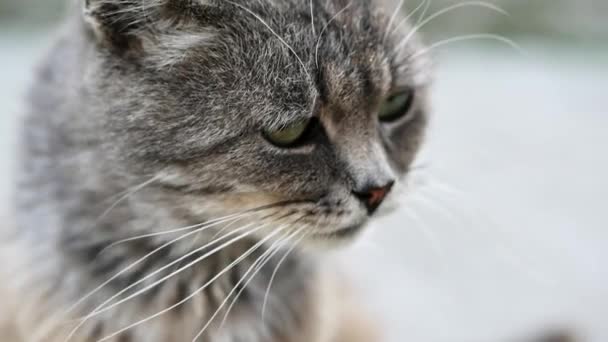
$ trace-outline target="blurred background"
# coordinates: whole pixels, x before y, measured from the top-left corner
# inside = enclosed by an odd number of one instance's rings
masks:
[[[383,319],[388,342],[511,342],[555,329],[572,331],[583,341],[608,342],[608,91],[608,0],[496,0],[489,2],[505,9],[508,17],[471,1],[428,22],[421,29],[428,44],[463,35],[494,34],[513,40],[524,52],[493,39],[458,40],[431,50],[436,63],[433,122],[427,143],[418,163],[421,167],[412,174],[410,186],[402,197],[402,210],[377,222],[364,240],[338,256],[351,268],[369,303]],[[22,96],[36,61],[41,58],[65,12],[65,0],[0,0],[0,158],[1,220],[7,216],[11,163],[14,159],[16,123],[22,107]],[[444,8],[464,1],[433,0],[425,18]],[[404,11],[416,8],[422,0],[405,0]]]

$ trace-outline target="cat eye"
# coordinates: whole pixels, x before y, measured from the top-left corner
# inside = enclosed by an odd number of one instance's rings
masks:
[[[380,121],[385,122],[393,122],[398,120],[410,113],[414,100],[415,94],[413,90],[409,89],[391,95],[384,101],[380,107],[378,115]]]
[[[264,137],[270,142],[275,145],[279,147],[286,148],[295,147],[302,139],[307,131],[310,124],[310,120],[302,120],[286,126],[280,129],[272,131],[264,131]]]

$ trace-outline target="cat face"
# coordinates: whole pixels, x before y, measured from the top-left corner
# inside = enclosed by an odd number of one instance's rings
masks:
[[[104,112],[104,132],[113,161],[133,177],[154,176],[146,201],[172,215],[187,217],[195,223],[232,214],[247,213],[245,221],[274,229],[287,226],[305,233],[309,240],[344,239],[355,235],[407,173],[421,142],[426,121],[427,89],[425,63],[419,58],[409,59],[418,48],[415,38],[402,41],[410,31],[389,15],[376,3],[364,0],[212,1],[150,0],[145,7],[137,2],[90,0],[86,12],[96,40],[97,61],[92,70],[91,90]]]

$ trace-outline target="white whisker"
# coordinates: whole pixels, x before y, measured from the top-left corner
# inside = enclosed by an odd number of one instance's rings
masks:
[[[397,30],[405,23],[409,21],[429,0],[422,0],[419,5],[396,25],[394,29],[392,29],[388,35],[392,34]],[[387,35],[388,34],[385,34],[385,40]],[[395,15],[397,14],[399,13],[395,13]]]
[[[486,2],[480,1],[468,1],[452,5],[447,7],[434,13],[414,27],[396,48],[396,51],[400,51],[406,46],[409,41],[419,30],[432,21],[437,18],[448,13],[461,8],[470,7],[480,7],[490,9],[495,11],[503,15],[509,15],[506,11],[499,7],[495,5]]]
[[[280,250],[279,246],[286,240],[289,239],[289,236],[284,238],[285,239],[280,238],[276,240],[248,269],[237,283],[233,287],[226,297],[224,301],[220,304],[218,308],[203,327],[191,341],[194,342],[199,339],[222,309],[227,303],[235,292],[236,290],[240,288],[239,292],[234,296],[233,300],[227,310],[220,325],[221,328],[224,324],[229,314],[237,300],[248,285],[267,262]],[[248,278],[249,273],[252,273],[251,277],[247,280],[243,286],[240,285]],[[286,226],[282,230],[288,227]]]
[[[439,201],[432,197],[429,193],[424,191],[424,187],[413,196],[410,197],[414,200],[424,205],[428,208],[440,214],[449,219],[454,223],[458,221],[457,217],[444,205]]]
[[[220,328],[224,326],[231,311],[238,299],[241,295],[243,291],[247,288],[248,284],[252,281],[260,270],[280,251],[280,247],[277,247],[273,252],[260,262],[260,265],[256,266],[254,273],[246,283],[242,287],[233,300],[231,304],[228,308],[224,316],[220,325]],[[280,245],[290,240],[304,229],[304,226],[291,234],[284,239],[280,241]]]
[[[413,226],[419,230],[430,244],[431,248],[439,260],[443,261],[447,259],[441,242],[437,235],[427,226],[423,222],[415,212],[406,208],[404,212],[410,219],[414,220],[416,224]]]
[[[268,225],[263,225],[240,235],[217,247],[206,253],[202,256],[148,286],[111,305],[106,307],[102,303],[100,306],[100,310],[94,310],[95,315],[97,315],[107,311],[155,287],[165,281],[175,276],[190,267],[212,255],[220,251],[226,247],[238,241],[267,226]],[[179,258],[148,275],[124,289],[105,302],[106,303],[116,298],[128,290],[170,267],[203,250],[208,248],[218,241],[213,241]],[[245,226],[233,231],[218,239],[220,240],[240,232],[252,226],[254,224],[249,224]]]
[[[226,220],[224,221],[220,221],[214,222],[208,225],[203,224],[201,225],[197,225],[187,228],[189,229],[200,227],[199,229],[183,235],[162,245],[140,258],[123,269],[88,293],[72,305],[66,310],[66,314],[72,311],[86,300],[123,274],[127,272],[143,262],[143,261],[171,245],[193,234],[197,233],[225,222],[230,220]]]
[[[426,5],[423,11],[418,18],[415,25],[419,25],[424,19],[426,14],[430,8],[430,6],[432,2],[432,0],[427,0]]]
[[[400,0],[400,1],[396,7],[393,14],[391,16],[387,25],[387,27],[383,37],[383,42],[385,42],[387,37],[388,33],[391,32],[392,25],[394,21],[400,12],[405,0]],[[423,3],[428,0],[424,0],[420,3]]]
[[[465,192],[461,190],[457,190],[453,187],[433,178],[429,184],[424,187],[430,190],[440,190],[442,195],[449,195],[456,202],[460,204],[465,203],[455,210],[440,196],[432,197],[437,204],[442,206],[447,211],[451,211],[458,215],[458,218],[469,228],[466,232],[484,235],[484,241],[489,241],[490,250],[492,250],[496,258],[521,272],[530,278],[549,286],[557,285],[558,281],[547,274],[537,269],[532,268],[529,261],[522,258],[521,254],[516,252],[513,246],[507,243],[508,239],[497,238],[496,233],[505,234],[508,229],[488,216],[484,210],[475,205],[473,201],[467,197]],[[427,196],[438,195],[434,192],[426,191]],[[483,225],[489,225],[486,229],[482,228]]]
[[[180,273],[184,270],[214,254],[226,247],[240,240],[265,227],[265,225],[263,225],[244,233],[214,249],[186,265],[155,282],[119,301],[106,307],[106,305],[127,291],[175,264],[209,247],[219,241],[213,241],[181,257],[153,272],[147,275],[141,279],[131,284],[108,299],[99,305],[88,315],[81,319],[80,323],[72,330],[65,341],[69,341],[71,338],[82,325],[91,318],[109,310],[131,299],[140,295],[157,286],[168,279]],[[254,224],[249,224],[230,233],[217,240],[225,239],[228,236],[232,235],[248,228]]]
[[[245,216],[252,214],[245,212],[246,213],[234,214],[230,215],[220,218],[207,221],[203,223],[170,230],[160,232],[145,234],[128,238],[123,239],[112,243],[103,249],[100,253],[101,254],[110,249],[118,245],[142,239],[160,236],[173,234],[194,229],[201,228],[208,225],[211,227],[230,221],[236,222]]]
[[[265,321],[265,316],[267,304],[272,284],[281,266],[286,260],[289,255],[294,251],[297,246],[307,235],[306,233],[296,240],[279,261],[276,266],[272,274],[264,297],[262,309],[262,320]],[[305,227],[298,229],[293,236],[295,236],[305,229]],[[313,231],[317,229],[318,223],[317,224]],[[292,237],[287,238],[291,239]]]
[[[123,195],[114,202],[97,218],[93,224],[94,226],[103,219],[113,210],[120,204],[127,199],[147,186],[159,179],[160,177],[156,176],[122,193]]]
[[[460,36],[447,39],[437,42],[413,54],[408,58],[412,60],[418,57],[427,53],[436,48],[446,45],[458,42],[473,40],[491,40],[500,42],[504,43],[513,48],[520,53],[524,55],[527,54],[526,50],[512,40],[502,36],[491,34],[478,33],[480,34],[473,34]]]
[[[215,281],[230,270],[239,263],[254,252],[278,233],[287,226],[283,226],[262,240],[252,247],[245,253],[234,261],[201,287],[185,298],[177,303],[144,319],[134,323],[111,334],[97,341],[98,342],[107,341],[120,334],[132,328],[145,323],[168,312],[185,303],[200,293]],[[239,237],[230,241],[235,242],[242,238],[243,238],[252,233],[250,232]],[[200,258],[191,263],[192,264],[198,262],[205,258]],[[260,227],[255,230],[262,229]]]

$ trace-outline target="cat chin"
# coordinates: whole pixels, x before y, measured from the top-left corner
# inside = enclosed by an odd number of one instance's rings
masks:
[[[332,250],[338,248],[347,247],[354,243],[358,236],[362,234],[367,224],[362,222],[361,224],[349,226],[344,228],[337,229],[330,232],[319,232],[308,236],[303,244],[305,248],[308,248],[316,250]]]

